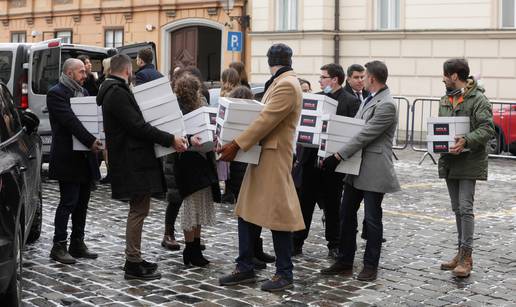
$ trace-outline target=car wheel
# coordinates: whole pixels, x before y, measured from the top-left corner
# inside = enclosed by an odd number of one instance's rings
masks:
[[[486,150],[488,154],[500,154],[502,151],[503,144],[502,143],[502,137],[501,132],[497,130],[494,135],[488,142],[486,146]]]
[[[5,299],[7,304],[4,306],[21,306],[22,288],[22,245],[23,239],[21,229],[22,225],[21,222],[17,229],[16,235],[14,239],[14,244],[16,261],[15,265],[16,265],[12,278],[6,292]]]
[[[39,185],[38,196],[38,203],[37,207],[31,226],[27,239],[27,243],[31,243],[35,242],[39,238],[41,234],[42,224],[42,194],[41,181]]]

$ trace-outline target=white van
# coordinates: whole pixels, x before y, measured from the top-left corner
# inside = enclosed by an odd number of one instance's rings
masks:
[[[133,59],[133,65],[136,70],[135,60],[138,50],[150,47],[156,55],[154,43],[148,42],[129,45],[113,49],[86,45],[68,44],[62,44],[59,38],[38,43],[0,44],[0,77],[8,86],[15,98],[15,104],[21,108],[30,108],[40,119],[40,125],[37,132],[41,135],[43,146],[43,161],[47,162],[52,140],[51,131],[46,104],[46,94],[51,87],[58,83],[63,62],[70,57],[76,58],[80,55],[89,55],[92,65],[92,71],[101,74],[102,70],[102,60],[118,53],[126,54]],[[20,99],[16,99],[18,91]],[[154,62],[156,62],[156,56],[154,56]]]

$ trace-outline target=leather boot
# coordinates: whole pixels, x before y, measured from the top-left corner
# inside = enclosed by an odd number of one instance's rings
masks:
[[[470,248],[465,247],[461,247],[461,254],[459,259],[458,264],[453,271],[453,274],[457,277],[464,278],[469,276],[471,272],[473,263],[472,256],[472,249]]]
[[[173,234],[171,235],[164,235],[163,239],[161,243],[162,246],[172,251],[175,251],[180,250],[180,246],[178,242],[175,240],[175,236]]]
[[[203,249],[200,242],[200,238],[194,238],[194,243],[195,249],[194,249],[196,253],[198,258],[199,258],[201,263],[205,265],[202,266],[208,265],[210,262],[203,256],[202,251]]]
[[[98,254],[91,252],[85,244],[83,239],[71,239],[70,245],[69,248],[69,254],[75,258],[81,258],[96,259],[98,256]]]
[[[256,258],[266,263],[271,263],[275,262],[276,258],[273,256],[268,254],[263,251],[263,240],[260,238],[258,238],[256,242],[254,250]]]
[[[185,242],[185,247],[183,250],[183,261],[185,265],[190,265],[190,264],[194,266],[203,267],[210,263],[209,262],[209,261],[205,259],[202,255],[199,245],[197,245],[195,241],[193,242]]]
[[[61,263],[66,264],[74,264],[76,263],[76,259],[74,258],[68,253],[67,248],[67,241],[63,241],[59,242],[54,242],[53,246],[50,253],[50,258]]]
[[[124,266],[125,270],[124,279],[152,280],[161,278],[161,274],[150,268],[146,268],[143,264],[143,262],[131,262],[126,260],[126,261]]]
[[[460,256],[460,250],[461,252],[460,246],[457,252],[457,253],[451,261],[441,263],[440,269],[443,270],[453,270],[457,266]]]

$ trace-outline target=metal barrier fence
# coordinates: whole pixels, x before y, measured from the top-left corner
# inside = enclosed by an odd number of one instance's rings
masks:
[[[406,97],[402,96],[392,96],[397,105],[398,119],[397,127],[393,143],[393,149],[402,150],[408,147],[409,143],[409,136],[410,128],[409,124],[410,116],[410,102]],[[405,122],[400,121],[404,117]]]
[[[428,152],[426,144],[426,119],[430,117],[437,117],[440,98],[430,97],[420,97],[422,98],[417,98],[413,101],[411,109],[412,116],[411,123],[411,141],[410,139],[412,150],[424,153],[419,162],[420,165],[428,155],[430,157],[434,164],[436,164],[436,160],[434,159],[433,155]],[[418,126],[419,130],[416,130],[416,123]]]

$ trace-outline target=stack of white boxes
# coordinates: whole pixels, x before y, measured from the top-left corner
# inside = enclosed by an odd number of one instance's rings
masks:
[[[436,118],[427,118],[427,149],[429,153],[447,153],[450,151],[450,147],[455,144],[455,137],[462,137],[470,131],[470,122],[469,117],[436,117]]]
[[[259,115],[264,106],[262,103],[252,100],[232,98],[220,97],[216,123],[216,133],[218,141],[221,145],[223,145],[232,141],[244,131]],[[261,152],[261,146],[256,145],[245,152],[240,149],[234,160],[237,161],[252,164],[258,164]]]
[[[105,143],[105,137],[103,125],[102,109],[97,105],[95,96],[88,96],[86,97],[75,97],[70,99],[70,102],[72,110],[88,132],[89,132],[93,135],[98,139],[100,139],[103,144]],[[90,149],[83,144],[74,136],[72,137],[73,143],[73,151],[89,151]]]
[[[320,136],[322,124],[322,116],[325,114],[335,114],[337,109],[338,102],[328,96],[316,94],[304,93],[303,96],[302,109],[299,124],[296,133],[296,142],[306,147],[312,147],[316,148],[319,147],[320,141]]]
[[[215,141],[214,141],[216,124],[217,108],[211,107],[202,107],[183,115],[186,132],[187,135],[195,135],[200,138],[201,146],[199,147],[190,147],[189,150],[194,151],[204,152],[208,152],[214,150]]]
[[[185,135],[185,126],[182,114],[180,110],[176,96],[174,95],[167,77],[163,77],[143,84],[133,88],[133,93],[140,109],[146,122],[148,122],[153,126],[163,131],[176,135]],[[155,151],[156,157],[162,157],[176,151],[171,147],[165,147],[155,144]]]
[[[318,154],[319,158],[318,162],[321,163],[327,157],[337,152],[343,146],[350,141],[352,137],[359,133],[365,124],[365,120],[331,114],[326,114],[322,116],[322,123],[319,149]],[[337,172],[355,175],[359,174],[361,163],[362,151],[360,150],[344,161],[341,161],[335,170]]]

